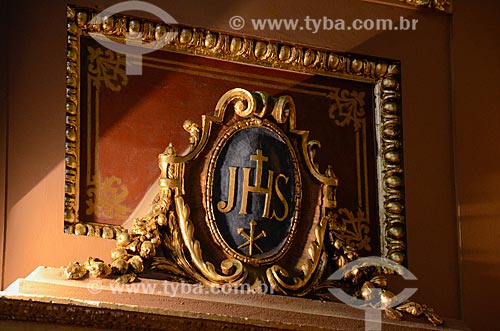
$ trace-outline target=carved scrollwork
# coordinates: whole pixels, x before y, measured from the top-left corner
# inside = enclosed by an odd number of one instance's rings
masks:
[[[380,123],[377,127],[378,133],[380,137],[380,144],[379,163],[383,170],[379,175],[378,181],[383,184],[379,194],[384,197],[380,202],[381,218],[381,227],[384,234],[383,252],[385,256],[398,263],[403,263],[406,257],[404,196],[403,185],[404,181],[403,170],[401,135],[402,128],[399,99],[400,99],[399,83],[396,77],[399,73],[399,68],[391,65],[388,69],[388,76],[379,82],[376,86],[375,91],[377,116],[380,118]]]
[[[194,239],[194,228],[192,224],[189,220],[190,211],[188,207],[181,196],[176,196],[175,199],[176,211],[179,218],[179,225],[185,245],[189,251],[194,264],[201,274],[207,278],[206,285],[212,285],[217,284],[221,285],[228,284],[235,286],[239,285],[245,280],[247,272],[240,261],[233,259],[226,259],[221,262],[221,269],[224,274],[219,274],[212,263],[203,261],[202,254],[199,241]]]
[[[117,282],[131,282],[135,280],[136,275],[147,269],[163,271],[171,275],[172,279],[200,283],[211,286],[228,284],[236,286],[242,283],[247,275],[240,261],[230,260],[221,261],[221,269],[223,274],[219,274],[211,263],[203,261],[199,242],[194,239],[194,229],[189,219],[189,208],[184,202],[181,196],[172,197],[172,189],[164,189],[157,197],[149,213],[141,219],[136,219],[134,226],[131,231],[123,232],[117,235],[117,248],[110,253],[113,260],[109,265],[110,271],[106,272],[106,265],[100,260],[93,259],[84,265],[70,263],[66,269],[67,278],[78,279],[86,276],[86,271],[94,270],[94,277],[107,277],[111,273],[118,275]],[[167,257],[162,257],[159,253],[162,245],[167,248]],[[183,246],[189,250],[189,257],[185,256]],[[104,264],[96,270],[97,264]]]
[[[276,264],[267,269],[266,272],[267,278],[273,289],[282,294],[300,296],[304,296],[314,289],[314,287],[324,271],[324,267],[318,268],[319,265],[326,266],[327,260],[327,255],[323,247],[324,243],[325,235],[328,225],[328,216],[324,216],[318,225],[314,229],[315,240],[311,242],[307,250],[308,254],[308,258],[300,267],[301,276],[292,277],[291,282],[283,279],[284,278],[289,278],[289,272],[282,267]],[[310,280],[314,278],[315,282]],[[317,273],[316,277],[313,276]]]
[[[93,176],[93,180],[88,187],[87,192],[88,197],[86,201],[87,206],[86,211],[86,215],[96,215],[105,219],[109,219],[125,221],[132,210],[124,204],[124,202],[128,195],[128,190],[127,186],[123,184],[121,179],[115,176],[108,177],[101,181],[98,176]]]

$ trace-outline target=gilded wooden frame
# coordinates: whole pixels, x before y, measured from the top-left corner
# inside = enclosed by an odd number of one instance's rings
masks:
[[[400,263],[406,262],[405,208],[404,189],[400,78],[400,63],[396,61],[353,54],[338,53],[333,51],[252,37],[178,25],[167,25],[148,20],[141,20],[122,15],[117,15],[98,24],[89,24],[90,18],[96,15],[95,11],[69,6],[67,12],[68,22],[66,112],[66,168],[65,191],[65,232],[107,238],[114,238],[124,230],[121,226],[101,223],[81,222],[78,216],[78,197],[80,193],[79,181],[82,158],[79,146],[82,135],[80,128],[80,118],[84,101],[80,96],[81,83],[80,60],[81,51],[80,40],[91,32],[99,31],[116,41],[123,41],[127,31],[136,33],[141,32],[143,42],[151,42],[157,40],[169,32],[175,36],[162,48],[175,52],[269,68],[314,74],[338,78],[343,80],[369,83],[373,88],[374,99],[375,127],[378,199],[378,217],[380,225],[380,250],[382,255]],[[119,74],[111,79],[98,81],[97,84],[108,84],[110,88],[118,89],[128,77]],[[109,53],[108,60],[116,66],[124,65],[123,59]],[[355,113],[351,114],[344,113],[344,122],[355,122],[360,120]],[[341,99],[347,95],[337,91],[336,100],[339,112],[347,111],[340,106]],[[343,121],[337,118],[338,123]]]
[[[449,13],[451,13],[452,9],[452,0],[400,0],[398,1],[403,2],[410,5],[421,8],[430,8],[434,10]]]

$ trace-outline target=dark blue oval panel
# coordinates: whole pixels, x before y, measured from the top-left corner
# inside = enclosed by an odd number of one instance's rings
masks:
[[[229,247],[241,255],[257,259],[266,258],[278,253],[284,246],[293,224],[293,217],[295,208],[294,191],[295,187],[294,166],[292,155],[287,144],[278,134],[266,127],[259,126],[246,128],[235,133],[227,141],[223,147],[216,162],[213,181],[212,200],[216,225],[220,234]]]

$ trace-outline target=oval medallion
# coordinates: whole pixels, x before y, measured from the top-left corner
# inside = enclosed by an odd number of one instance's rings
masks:
[[[218,143],[209,165],[209,178],[207,189],[208,222],[213,235],[227,254],[242,261],[258,265],[275,261],[284,254],[291,242],[295,231],[301,197],[301,185],[297,157],[286,135],[274,125],[266,121],[252,119],[237,123],[224,134]]]

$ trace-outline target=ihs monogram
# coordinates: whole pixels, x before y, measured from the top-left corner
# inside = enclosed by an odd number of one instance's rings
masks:
[[[264,206],[262,214],[262,218],[279,221],[280,222],[286,219],[289,213],[289,206],[280,187],[280,182],[287,184],[290,178],[280,173],[275,176],[274,170],[268,170],[267,187],[262,187],[263,173],[263,163],[268,162],[269,158],[263,154],[262,149],[257,149],[255,154],[250,155],[250,161],[256,161],[255,176],[255,182],[253,186],[250,185],[250,175],[252,168],[243,167],[242,199],[239,214],[247,214],[248,200],[250,193],[265,194]],[[238,167],[230,166],[229,169],[228,201],[221,200],[217,204],[217,209],[222,213],[229,213],[235,206],[236,182]],[[249,233],[246,233],[243,228],[238,228],[238,233],[248,240],[237,247],[241,249],[248,246],[248,256],[254,255],[254,246],[261,254],[263,251],[255,242],[256,240],[267,237],[265,230],[255,236],[255,231],[257,223],[254,219],[249,223],[250,227]],[[282,206],[283,211],[281,215],[277,214],[276,210],[271,210],[271,203],[274,196],[274,192]]]

